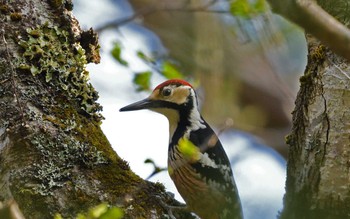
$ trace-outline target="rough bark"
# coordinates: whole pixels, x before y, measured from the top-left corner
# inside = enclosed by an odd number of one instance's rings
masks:
[[[290,146],[287,171],[286,194],[284,200],[284,209],[281,215],[282,219],[291,218],[305,219],[316,218],[320,219],[348,218],[350,214],[350,175],[349,171],[350,149],[350,126],[348,120],[350,116],[350,79],[349,75],[350,69],[349,63],[345,59],[338,56],[309,35],[308,40],[309,51],[308,62],[304,75],[300,80],[301,84],[293,114],[293,126],[292,133],[287,137],[287,142]]]
[[[322,219],[341,218],[350,218],[350,179],[349,175],[350,145],[350,128],[348,120],[350,116],[349,106],[350,92],[350,70],[349,61],[335,54],[334,51],[348,59],[347,49],[349,45],[347,38],[350,30],[345,27],[349,21],[349,12],[348,1],[341,0],[333,1],[317,1],[324,9],[317,8],[316,2],[287,0],[282,2],[287,4],[282,6],[280,1],[269,0],[276,11],[305,28],[306,32],[310,33],[317,37],[332,48],[332,51],[310,35],[307,35],[308,49],[308,62],[304,75],[300,80],[301,84],[293,114],[293,126],[291,134],[287,138],[287,142],[290,146],[287,170],[286,193],[284,200],[284,208],[281,214],[281,219],[289,219],[318,218]],[[336,23],[335,18],[328,16],[322,16],[318,13],[326,13],[325,10],[344,24],[329,25],[329,22]],[[309,13],[312,9],[318,9],[313,13]],[[338,51],[345,51],[345,55]],[[294,6],[303,7],[298,9]]]
[[[100,105],[96,102],[98,94],[88,82],[88,72],[84,69],[87,62],[99,62],[97,39],[92,30],[84,32],[80,30],[78,23],[71,14],[72,5],[71,1],[50,1],[28,0],[9,1],[1,0],[0,5],[0,129],[0,201],[15,200],[26,218],[51,218],[56,213],[60,213],[66,218],[70,218],[92,206],[105,202],[125,209],[126,218],[143,218],[160,217],[166,212],[160,204],[158,197],[167,203],[176,204],[172,198],[165,194],[163,186],[144,181],[132,172],[126,162],[119,158],[100,129],[101,116],[99,115]]]

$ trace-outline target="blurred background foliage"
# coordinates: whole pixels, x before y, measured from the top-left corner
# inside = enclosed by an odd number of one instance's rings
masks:
[[[136,13],[123,20],[143,25],[158,35],[166,49],[160,50],[155,50],[147,54],[143,51],[138,51],[138,57],[150,67],[151,71],[135,72],[134,82],[138,91],[149,90],[153,87],[152,82],[152,73],[161,74],[165,79],[174,78],[185,78],[196,85],[201,102],[203,116],[212,124],[217,127],[222,126],[228,118],[233,119],[233,128],[250,132],[262,138],[268,144],[285,156],[288,150],[283,138],[289,132],[291,125],[291,115],[298,86],[298,78],[303,72],[306,62],[306,44],[304,34],[301,30],[281,17],[272,13],[265,0],[180,0],[176,1],[168,0],[129,0]],[[128,61],[123,59],[123,45],[116,43],[111,55],[122,65],[128,66]],[[115,26],[123,24],[116,22]]]
[[[111,206],[105,203],[102,203],[98,205],[91,208],[86,212],[82,213],[80,213],[74,218],[79,219],[119,219],[123,218],[124,214],[124,212],[122,208]],[[54,217],[54,219],[65,219],[60,215],[62,214],[57,213]]]

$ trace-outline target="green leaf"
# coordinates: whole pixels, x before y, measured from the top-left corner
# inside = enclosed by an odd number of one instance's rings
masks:
[[[230,11],[232,15],[245,18],[248,18],[250,14],[250,5],[248,1],[249,0],[235,0],[231,2],[230,7]]]
[[[265,0],[256,0],[255,4],[254,5],[255,10],[260,13],[266,12],[268,9],[268,5]]]
[[[144,162],[144,163],[148,163],[155,164],[154,160],[149,158],[147,158]]]
[[[115,207],[111,207],[111,208],[106,211],[108,212],[106,212],[97,219],[119,219],[123,218],[124,214],[124,212],[121,208]]]
[[[200,152],[199,148],[195,145],[187,138],[181,138],[179,141],[179,150],[182,155],[190,162],[194,162],[199,160],[200,158]]]
[[[183,74],[179,71],[178,70],[174,65],[167,61],[165,61],[164,63],[163,61],[162,69],[162,73],[167,79],[182,78],[183,78]]]
[[[140,59],[144,60],[148,57],[141,51],[139,51],[138,50],[137,55]]]
[[[146,72],[136,73],[134,76],[133,82],[137,85],[137,90],[139,91],[150,90],[150,81],[152,73],[153,72],[147,71]]]
[[[248,18],[255,15],[266,12],[268,10],[268,6],[265,0],[257,0],[253,1],[245,0],[232,0],[230,6],[230,11],[232,15],[244,18]]]
[[[123,218],[124,214],[124,213],[123,209],[116,207],[110,207],[107,203],[103,203],[93,207],[88,210],[88,213],[80,213],[74,218],[77,219],[119,219]],[[55,214],[54,219],[63,219],[63,218],[59,213]]]
[[[98,218],[107,212],[108,208],[108,205],[105,203],[101,203],[103,204],[100,204],[94,207],[89,210],[89,214],[91,217],[92,218]]]
[[[155,61],[154,59],[148,56],[144,53],[142,51],[138,51],[137,54],[138,57],[142,60],[148,63],[154,63]]]
[[[54,215],[54,219],[63,219],[61,214],[57,213]]]
[[[114,45],[113,50],[112,48],[111,54],[120,64],[124,66],[128,66],[128,62],[123,59],[122,59],[121,55],[122,51],[121,44],[117,42]]]
[[[80,213],[76,216],[76,219],[86,219],[88,218],[84,215]]]

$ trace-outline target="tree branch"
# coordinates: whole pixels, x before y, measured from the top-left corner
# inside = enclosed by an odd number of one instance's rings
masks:
[[[286,0],[282,1],[278,0],[267,0],[270,4],[275,12],[289,19],[306,30],[308,32],[312,34],[320,40],[326,45],[330,47],[333,51],[350,61],[350,30],[320,7],[315,1],[311,0]]]

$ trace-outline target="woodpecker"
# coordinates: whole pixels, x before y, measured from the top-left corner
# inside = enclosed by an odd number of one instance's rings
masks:
[[[164,115],[169,120],[168,172],[178,191],[185,201],[188,209],[196,214],[203,219],[239,219],[243,218],[241,204],[229,160],[216,134],[203,118],[198,109],[198,102],[196,93],[191,84],[183,80],[177,79],[173,79],[164,82],[157,86],[148,98],[123,107],[119,111],[131,111],[144,109],[148,109]]]

